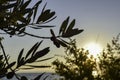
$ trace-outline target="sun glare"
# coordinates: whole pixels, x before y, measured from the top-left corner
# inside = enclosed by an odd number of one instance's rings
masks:
[[[102,50],[101,46],[98,44],[93,42],[91,43],[86,44],[84,48],[89,51],[89,54],[92,55],[93,55],[93,57],[97,58],[97,55],[100,54],[100,53]]]

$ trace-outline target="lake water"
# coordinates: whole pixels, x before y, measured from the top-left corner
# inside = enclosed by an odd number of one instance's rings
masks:
[[[58,75],[53,73],[44,73],[44,75],[38,80],[42,80],[46,77],[48,77],[44,80],[55,80],[53,79],[57,80],[60,80],[60,78],[63,78]],[[26,76],[29,80],[32,80],[39,75],[43,73],[18,73],[18,75],[22,76]],[[1,79],[0,80],[9,80],[5,77]],[[12,79],[8,79],[11,80],[17,80],[14,76]]]

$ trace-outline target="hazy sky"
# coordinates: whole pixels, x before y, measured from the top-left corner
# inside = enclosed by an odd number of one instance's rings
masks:
[[[76,20],[76,27],[77,27],[81,28],[85,30],[79,37],[78,39],[83,39],[79,41],[82,41],[84,43],[94,40],[96,40],[97,36],[99,36],[98,41],[99,42],[101,42],[101,44],[108,42],[112,37],[117,35],[120,31],[120,0],[68,0],[47,0],[48,2],[48,6],[50,6],[50,8],[56,11],[58,17],[58,21],[63,21],[61,20],[67,17],[67,16],[71,16],[71,19],[75,18]]]
[[[95,42],[97,38],[98,39],[97,42],[98,43],[105,47],[106,43],[111,41],[112,38],[116,36],[117,36],[118,33],[120,33],[120,0],[43,0],[41,7],[47,2],[47,4],[46,8],[50,8],[52,10],[56,12],[57,18],[50,24],[56,25],[56,27],[54,30],[57,32],[63,20],[70,16],[70,20],[75,19],[76,19],[76,23],[75,27],[79,28],[80,29],[84,29],[84,32],[79,35],[75,37],[73,37],[77,39],[77,44],[82,47],[86,44],[90,42]],[[40,41],[40,39],[38,39],[32,38],[27,36],[22,38],[14,37],[10,38],[6,36],[5,35],[4,45],[6,46],[4,46],[8,54],[11,54],[12,59],[16,59],[16,55],[18,55],[18,52],[23,48],[28,49],[38,41]],[[64,52],[65,51],[60,51],[61,49],[60,50],[55,48],[52,44],[53,43],[48,41],[50,40],[48,40],[43,43],[43,47],[52,46],[51,49],[49,56],[51,56],[55,54],[60,54]],[[49,34],[49,30],[48,32],[43,32],[39,34]],[[36,31],[30,31],[34,33]],[[33,0],[34,2],[38,0]]]

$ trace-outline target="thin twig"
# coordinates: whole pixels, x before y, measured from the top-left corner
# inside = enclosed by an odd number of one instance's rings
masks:
[[[9,65],[9,64],[6,53],[5,52],[4,48],[0,40],[0,45],[5,59],[7,65]],[[15,75],[18,80],[20,80],[18,76],[17,75],[16,73]],[[13,71],[11,67],[10,69],[13,73],[14,71],[14,69]]]
[[[32,34],[26,32],[22,32],[25,33],[27,35],[38,38],[49,39],[52,37],[43,37]],[[61,36],[56,36],[56,38],[60,37]]]

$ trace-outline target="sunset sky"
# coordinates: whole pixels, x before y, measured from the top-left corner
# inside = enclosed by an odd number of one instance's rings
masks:
[[[103,45],[104,45],[104,43],[108,42],[119,33],[120,33],[120,0],[88,0],[56,0],[47,0],[48,4],[48,6],[52,9],[56,11],[58,18],[57,17],[58,22],[61,21],[68,16],[71,16],[71,19],[75,18],[76,20],[76,27],[81,28],[85,30],[82,34],[79,35],[79,38],[77,35],[78,41],[79,41],[83,43],[82,45],[90,41],[95,41],[98,36],[98,42]],[[59,23],[55,23],[57,24]]]
[[[49,24],[56,25],[56,28],[53,29],[57,32],[63,20],[65,20],[69,15],[72,22],[72,19],[76,19],[76,23],[75,27],[80,29],[84,29],[84,32],[74,37],[77,41],[77,45],[79,45],[79,47],[82,47],[88,43],[92,42],[96,42],[97,39],[97,43],[98,43],[104,48],[107,43],[111,41],[113,37],[117,36],[120,32],[120,0],[43,0],[43,2],[41,6],[42,8],[46,1],[47,3],[46,9],[47,8],[48,10],[48,8],[56,12],[56,14],[57,18],[52,22]],[[23,48],[27,49],[26,50],[31,48],[36,42],[40,41],[40,39],[34,38],[27,36],[21,38],[15,37],[9,38],[9,36],[4,36],[5,38],[4,42],[4,46],[6,50],[7,53],[11,55],[12,59],[16,59],[17,56],[19,51]],[[51,41],[50,43],[50,40],[45,40],[47,41],[43,42],[42,48],[46,47],[51,46],[51,51],[48,55],[47,57],[52,56],[55,54],[64,54],[64,50],[62,49],[56,49],[55,45],[54,47]],[[48,32],[42,32],[38,34],[43,35],[49,34],[49,30]],[[33,4],[36,1],[38,0],[33,0]],[[36,31],[30,31],[30,32],[34,33]]]

